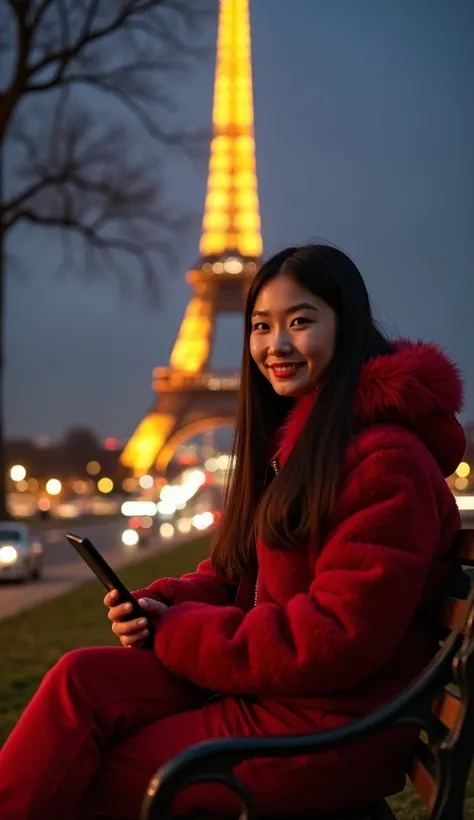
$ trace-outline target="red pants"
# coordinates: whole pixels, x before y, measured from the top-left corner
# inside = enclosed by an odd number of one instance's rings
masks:
[[[206,694],[192,684],[179,680],[167,672],[152,652],[135,649],[100,647],[72,651],[65,655],[47,675],[0,752],[0,820],[69,820],[81,818],[137,820],[147,785],[157,769],[179,752],[200,741],[238,735],[249,736],[302,733],[312,730],[307,710],[279,701],[261,701],[231,696],[206,705]],[[353,774],[357,767],[357,748],[343,754],[336,752],[303,760],[257,761],[239,766],[238,774],[250,787],[264,812],[329,810],[349,788],[349,803],[364,798],[354,793],[353,788],[374,788]],[[219,813],[238,815],[236,799],[223,787],[208,784],[191,788],[176,804],[177,813],[188,813],[198,805]],[[372,784],[380,775],[376,766],[369,773]]]

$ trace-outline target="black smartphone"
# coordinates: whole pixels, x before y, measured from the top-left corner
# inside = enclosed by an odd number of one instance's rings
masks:
[[[124,620],[131,620],[142,617],[147,617],[144,611],[107,562],[97,549],[87,537],[81,536],[69,532],[65,535],[69,542],[88,565],[107,590],[118,589],[119,597],[117,604],[130,603],[133,609],[125,616]],[[143,643],[144,648],[153,648],[153,637],[152,630],[148,622],[149,634]]]

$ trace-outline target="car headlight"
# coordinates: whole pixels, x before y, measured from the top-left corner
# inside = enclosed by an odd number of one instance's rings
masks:
[[[18,551],[12,546],[4,546],[0,548],[0,563],[6,565],[10,565],[16,562],[18,555]]]

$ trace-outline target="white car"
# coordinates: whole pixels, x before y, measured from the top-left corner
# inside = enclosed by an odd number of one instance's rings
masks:
[[[43,546],[37,538],[30,538],[27,525],[14,522],[0,522],[0,580],[13,580],[22,581],[39,579],[42,575],[43,569]]]

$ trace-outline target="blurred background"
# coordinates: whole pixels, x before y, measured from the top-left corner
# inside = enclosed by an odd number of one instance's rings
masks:
[[[0,572],[8,580],[25,580],[24,600],[38,575],[43,596],[83,577],[63,536],[65,528],[88,532],[117,565],[145,548],[165,549],[211,527],[221,512],[241,351],[243,296],[261,258],[288,244],[324,239],[347,251],[367,280],[377,317],[389,333],[438,342],[459,365],[467,382],[463,419],[468,441],[466,456],[449,482],[467,522],[474,511],[474,391],[473,174],[474,110],[472,104],[474,7],[470,0],[399,0],[385,4],[375,0],[251,0],[236,0],[93,2],[34,0],[20,4],[7,0],[0,9],[0,133],[3,167],[1,257],[3,340],[3,533]],[[17,565],[14,540],[27,546],[23,565]],[[5,605],[8,614],[18,607],[18,590]]]

